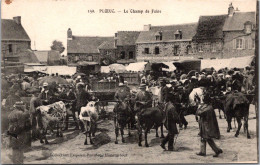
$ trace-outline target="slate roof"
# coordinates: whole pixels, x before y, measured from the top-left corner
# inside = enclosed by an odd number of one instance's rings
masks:
[[[194,37],[193,36],[193,40],[205,40],[222,39],[223,37],[223,31],[222,31],[225,21],[228,16],[226,15],[217,15],[215,16],[200,16],[198,24],[197,31]]]
[[[15,22],[14,20],[10,19],[1,19],[1,38],[2,36],[1,40],[14,40],[27,41],[31,41],[28,35],[21,24],[20,25]]]
[[[118,39],[117,44],[118,46],[131,45],[135,45],[135,43],[140,33],[139,31],[118,31],[117,36]]]
[[[111,40],[103,42],[99,47],[98,45],[98,49],[116,49],[116,48],[114,44],[114,39],[112,40],[111,38]]]
[[[72,39],[67,41],[67,53],[99,53],[98,47],[103,43],[106,41],[109,41],[114,39],[114,37],[98,37],[80,36],[73,36]]]
[[[48,51],[34,51],[34,53],[41,64],[42,63],[47,63],[48,57]]]
[[[254,12],[235,12],[233,16],[229,16],[226,20],[226,21],[223,27],[223,31],[230,31],[243,30],[244,28],[244,23],[248,21],[252,22],[254,26],[256,23],[256,13]]]
[[[35,54],[34,53],[34,52],[29,49],[27,50],[25,50],[19,53],[19,62],[24,63],[39,63],[39,61]]]
[[[182,39],[179,40],[191,40],[194,35],[195,35],[197,26],[197,23],[190,23],[188,24],[182,24],[163,26],[151,26],[151,29],[148,31],[142,31],[139,36],[136,42],[137,43],[141,43],[160,42],[166,42],[173,41],[175,40],[175,36],[174,33],[178,30],[182,31]],[[162,32],[162,40],[158,41],[156,41],[156,37],[155,37],[158,32]]]

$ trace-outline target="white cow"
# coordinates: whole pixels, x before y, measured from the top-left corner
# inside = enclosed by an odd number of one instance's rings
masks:
[[[189,95],[189,102],[191,106],[195,106],[199,104],[199,103],[203,103],[204,96],[205,90],[205,88],[201,87],[197,88],[194,88],[190,94]]]
[[[95,136],[96,129],[97,125],[97,121],[99,117],[95,101],[90,101],[87,105],[86,107],[82,107],[79,116],[79,118],[83,124],[86,131],[83,133],[86,134],[86,138],[84,144],[85,145],[87,145],[88,144],[87,139],[87,133],[89,133],[90,143],[91,144],[93,144],[91,137],[92,135]]]

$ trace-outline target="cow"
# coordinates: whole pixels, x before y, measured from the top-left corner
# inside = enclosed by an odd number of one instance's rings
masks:
[[[99,118],[98,112],[97,109],[97,102],[95,101],[90,101],[85,107],[81,107],[80,113],[79,116],[80,121],[83,123],[85,130],[84,134],[86,135],[86,139],[85,140],[84,145],[88,145],[87,136],[89,134],[90,144],[93,144],[93,142],[91,138],[91,136],[95,136],[95,134],[97,127],[97,121]]]
[[[148,147],[149,147],[149,145],[147,141],[147,135],[151,128],[154,126],[156,130],[156,137],[160,137],[158,135],[158,128],[161,127],[161,135],[162,139],[164,137],[163,132],[163,125],[165,118],[164,105],[159,103],[156,107],[150,107],[152,108],[143,109],[138,115],[137,113],[138,119],[138,127],[139,141],[138,145],[141,146],[142,146],[142,129],[144,130],[145,136],[145,146]]]
[[[225,110],[227,118],[228,128],[227,127],[227,132],[230,132],[231,127],[231,123],[232,117],[235,117],[237,121],[238,125],[237,132],[236,130],[235,137],[238,137],[242,124],[241,119],[244,119],[244,127],[247,134],[247,138],[250,139],[251,137],[248,130],[248,124],[249,106],[250,104],[248,100],[245,96],[245,95],[240,92],[232,92],[226,96],[225,103]]]
[[[131,122],[132,116],[133,115],[134,115],[132,110],[131,110],[129,102],[127,101],[121,102],[123,101],[118,101],[118,102],[114,109],[114,121],[115,131],[116,137],[115,144],[118,144],[118,139],[117,141],[119,134],[119,129],[122,139],[122,143],[125,143],[124,136],[124,129],[128,124],[128,135],[131,136],[130,129]]]
[[[45,145],[49,143],[46,136],[47,132],[48,129],[52,130],[56,128],[55,127],[57,128],[56,136],[58,137],[62,137],[63,135],[61,129],[64,126],[66,118],[67,112],[65,104],[61,101],[48,105],[43,105],[36,108],[36,120],[37,122],[36,129],[39,130],[40,134],[40,142],[43,143],[43,137],[45,141]]]

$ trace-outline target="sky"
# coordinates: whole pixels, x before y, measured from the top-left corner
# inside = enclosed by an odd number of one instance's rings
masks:
[[[118,31],[139,31],[143,30],[143,26],[147,24],[156,25],[167,25],[197,22],[200,15],[212,15],[227,14],[228,10],[228,5],[232,2],[234,7],[239,9],[241,12],[252,11],[256,11],[256,0],[169,0],[88,0],[11,0],[12,4],[6,4],[5,0],[1,0],[1,19],[11,19],[15,16],[21,16],[22,24],[31,39],[31,48],[34,50],[50,50],[50,47],[53,40],[57,40],[62,41],[65,47],[67,47],[67,32],[68,28],[71,28],[73,35],[82,36],[113,36]],[[101,9],[113,9],[116,13],[101,13]],[[143,13],[131,13],[132,10],[143,10]],[[151,13],[152,10],[159,10],[159,13]],[[144,13],[146,9],[150,13]],[[95,14],[90,12],[94,10]],[[128,10],[128,13],[123,12]],[[64,54],[66,55],[66,48]]]

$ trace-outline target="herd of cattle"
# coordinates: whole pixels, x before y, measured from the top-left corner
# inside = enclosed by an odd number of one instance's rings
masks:
[[[66,118],[73,115],[72,110],[72,104],[61,101],[48,105],[35,106],[38,104],[30,105],[35,107],[35,117],[36,121],[33,130],[37,130],[41,144],[42,143],[49,144],[46,135],[48,130],[52,130],[57,129],[57,137],[63,137],[62,130],[67,122]],[[248,124],[249,106],[255,96],[251,95],[246,95],[240,92],[230,92],[220,97],[216,96],[211,97],[213,107],[223,111],[228,124],[227,131],[228,132],[232,129],[231,124],[232,118],[236,119],[238,126],[235,136],[238,136],[242,124],[241,120],[244,119],[244,128],[247,134],[247,138],[251,138],[248,129]],[[151,108],[144,109],[141,117],[134,119],[139,121],[137,122],[139,130],[139,146],[142,146],[142,130],[144,130],[145,138],[145,146],[148,147],[147,136],[151,128],[156,128],[156,137],[158,137],[158,128],[161,127],[161,137],[164,137],[163,132],[163,123],[165,119],[164,104],[159,103]],[[89,101],[87,105],[81,108],[80,114],[76,114],[77,122],[82,122],[85,130],[83,133],[87,135],[84,144],[88,145],[88,136],[90,144],[93,144],[91,137],[94,136],[98,126],[97,122],[100,118],[100,112],[98,106],[98,101]],[[116,138],[115,143],[118,144],[119,129],[122,139],[123,144],[124,142],[124,128],[128,125],[128,133],[130,137],[131,135],[130,127],[131,129],[133,123],[131,119],[135,118],[136,113],[127,102],[118,102],[117,107],[124,113],[114,113],[114,121]],[[200,103],[202,103],[203,98],[208,92],[204,87],[194,88],[188,97],[189,97],[189,105],[176,105],[180,119],[187,115],[196,114],[196,111]]]

